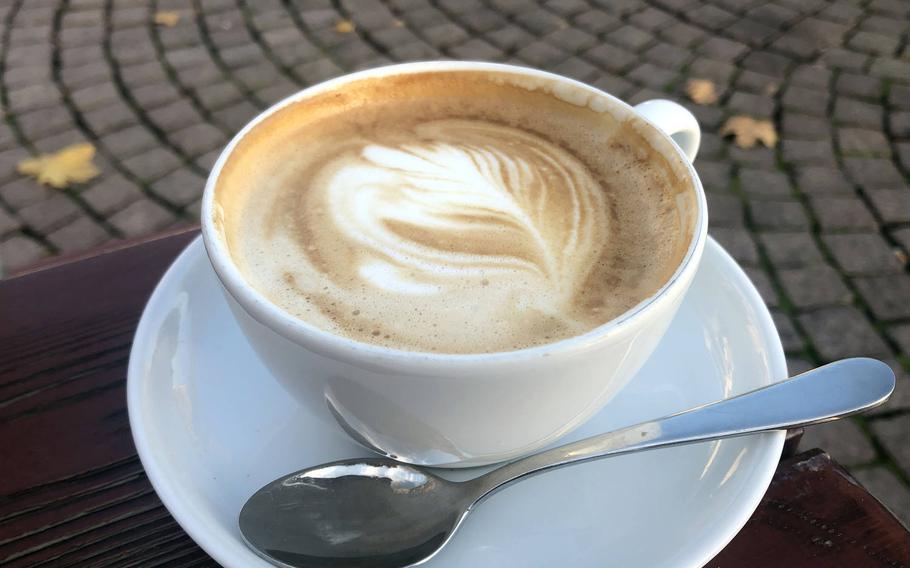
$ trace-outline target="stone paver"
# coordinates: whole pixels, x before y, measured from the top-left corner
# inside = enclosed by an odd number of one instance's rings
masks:
[[[822,231],[827,232],[850,232],[866,230],[875,230],[878,226],[876,220],[862,199],[854,196],[840,196],[832,197],[820,196],[811,198],[811,208]]]
[[[816,367],[809,360],[798,357],[787,357],[787,363],[788,371],[791,376],[797,375]]]
[[[749,231],[744,229],[715,228],[711,230],[711,235],[738,261],[746,265],[753,265],[758,263],[758,249]]]
[[[133,237],[151,233],[162,229],[175,222],[175,217],[159,204],[146,198],[133,203],[115,214],[109,219],[110,223],[126,236]]]
[[[904,273],[884,276],[855,278],[855,284],[878,320],[883,321],[910,317],[910,302],[905,301],[910,295],[910,275]]]
[[[865,435],[860,427],[854,420],[846,419],[805,428],[803,442],[808,449],[816,447],[825,448],[831,455],[836,456],[839,462],[847,467],[872,462],[876,457],[875,450],[867,443]]]
[[[877,233],[866,233],[864,234],[840,234],[824,235],[822,239],[841,269],[848,274],[855,275],[894,272],[899,272],[902,268],[902,264],[889,244]]]
[[[0,237],[20,228],[22,226],[22,222],[13,215],[0,208]]]
[[[910,227],[903,228],[897,229],[889,232],[892,237],[898,244],[903,252],[910,251]]]
[[[798,308],[809,308],[848,303],[852,300],[852,294],[843,282],[841,277],[837,271],[828,265],[818,265],[809,267],[782,270],[778,274],[780,281],[792,303]]]
[[[880,407],[872,411],[872,415],[884,415],[903,414],[906,408],[910,407],[910,374],[898,360],[885,358],[884,361],[890,365],[896,376],[896,384],[895,389],[888,401]]]
[[[899,345],[902,351],[906,352],[910,352],[910,324],[901,324],[891,328],[890,332],[892,336]]]
[[[820,309],[802,314],[797,318],[805,329],[815,348],[824,360],[833,360],[845,357],[860,355],[877,357],[888,356],[890,351],[885,342],[861,312],[855,308],[845,306]]]
[[[883,467],[863,469],[854,472],[855,477],[878,499],[886,505],[906,526],[910,526],[910,489],[891,471]]]
[[[905,187],[893,189],[883,189],[871,190],[867,192],[872,203],[880,218],[886,223],[902,223],[910,222],[910,192]]]
[[[760,239],[772,264],[778,268],[791,268],[823,264],[823,257],[820,250],[809,232],[792,232],[764,233],[760,234]]]
[[[779,201],[763,200],[755,200],[750,205],[750,212],[753,225],[760,230],[765,229],[772,230],[805,229],[809,228],[809,220],[801,203],[796,200]]]
[[[759,292],[766,305],[772,308],[778,306],[778,298],[770,279],[766,273],[760,268],[747,266],[743,268],[750,280]]]
[[[6,237],[0,244],[0,275],[4,275],[11,271],[22,268],[34,262],[48,254],[48,249],[32,239],[19,233],[15,233]]]
[[[107,233],[103,227],[86,215],[84,215],[48,235],[47,239],[62,252],[84,250],[107,240]]]
[[[76,203],[66,195],[60,194],[54,194],[47,199],[31,204],[17,212],[19,217],[32,229],[37,232],[49,232],[59,227],[78,215],[79,209]]]
[[[181,169],[173,172],[151,184],[151,190],[169,202],[181,207],[186,205],[198,198],[201,193],[205,182],[204,178],[186,169]]]
[[[138,186],[131,183],[121,175],[116,174],[107,177],[81,193],[82,199],[98,214],[108,216],[123,208],[142,197],[142,192]]]
[[[853,189],[848,179],[839,169],[828,166],[808,166],[799,168],[796,172],[797,184],[799,189],[806,194],[823,196],[833,196],[840,195],[844,196],[853,195]]]
[[[893,418],[878,420],[873,423],[872,428],[878,437],[887,452],[889,452],[899,466],[905,471],[910,470],[910,444],[906,444],[906,433],[910,427],[910,415],[904,415]]]
[[[902,1],[786,0],[648,0],[478,1],[393,0],[370,2],[205,2],[157,4],[157,9],[178,9],[182,17],[172,29],[151,24],[152,9],[143,3],[46,0],[37,8],[22,0],[11,0],[2,7],[4,31],[0,45],[0,89],[5,103],[0,132],[0,265],[7,274],[51,254],[87,248],[110,239],[144,235],[197,217],[205,176],[227,140],[269,104],[300,88],[348,72],[387,63],[430,58],[490,59],[539,67],[585,81],[632,102],[658,97],[681,100],[698,117],[704,134],[696,167],[708,194],[712,234],[744,266],[771,307],[793,371],[841,357],[866,354],[886,358],[901,376],[895,397],[867,421],[890,455],[875,455],[868,433],[850,422],[822,427],[807,434],[805,445],[821,444],[845,464],[864,464],[859,478],[906,520],[910,459],[901,449],[910,446],[910,289],[907,263],[910,241],[910,7]],[[19,160],[78,141],[95,143],[102,177],[64,190],[46,189],[15,172]],[[726,117],[738,113],[771,120],[781,139],[775,148],[740,149],[719,134]],[[689,78],[714,80],[721,99],[712,105],[697,105],[686,99],[684,86]],[[346,18],[357,24],[354,33],[339,33],[335,25]]]
[[[790,316],[779,310],[772,310],[772,317],[779,334],[784,350],[789,353],[797,353],[802,351],[805,347],[802,338],[798,332]],[[793,368],[790,374],[794,374]]]

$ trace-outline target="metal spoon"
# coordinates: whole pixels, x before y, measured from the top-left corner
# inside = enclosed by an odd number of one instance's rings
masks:
[[[749,393],[562,446],[509,463],[486,474],[464,482],[452,482],[430,473],[427,469],[384,458],[351,459],[320,465],[277,479],[254,494],[243,507],[239,520],[240,529],[249,546],[258,554],[276,565],[295,568],[400,567],[422,563],[432,557],[447,543],[469,512],[486,496],[514,481],[557,467],[625,453],[814,424],[860,412],[879,405],[889,397],[895,386],[894,374],[887,365],[874,359],[856,358],[839,361]]]

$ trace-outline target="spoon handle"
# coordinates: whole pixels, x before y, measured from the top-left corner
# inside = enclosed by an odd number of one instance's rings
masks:
[[[615,431],[587,438],[512,462],[474,480],[481,498],[511,482],[529,475],[562,466],[646,449],[698,442],[803,426],[827,421],[860,412],[883,403],[895,388],[895,377],[889,366],[877,360],[865,358],[853,358],[839,361],[811,370],[786,380],[734,397]]]

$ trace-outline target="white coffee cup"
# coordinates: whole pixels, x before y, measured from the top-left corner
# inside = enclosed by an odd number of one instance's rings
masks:
[[[382,454],[415,464],[455,467],[480,465],[509,459],[535,451],[563,436],[595,414],[630,380],[653,351],[669,325],[699,265],[707,235],[707,208],[702,186],[691,164],[699,146],[700,132],[696,119],[679,104],[663,100],[648,101],[633,107],[584,83],[541,71],[500,64],[469,62],[421,62],[383,67],[340,77],[304,90],[272,106],[249,123],[225,148],[208,177],[202,207],[202,231],[207,253],[239,325],[259,356],[291,396],[342,428],[361,444]],[[658,291],[617,318],[582,335],[538,347],[500,353],[452,355],[402,351],[364,343],[328,333],[285,312],[248,283],[233,262],[219,225],[214,222],[216,184],[225,162],[239,141],[264,119],[284,107],[318,93],[343,89],[353,80],[448,69],[519,74],[546,85],[565,96],[587,97],[618,118],[633,120],[657,152],[689,173],[697,210],[689,247],[673,275]]]

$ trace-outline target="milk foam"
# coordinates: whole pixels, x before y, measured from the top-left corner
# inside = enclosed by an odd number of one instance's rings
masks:
[[[649,170],[641,149],[624,143],[613,146],[614,155],[599,165],[547,129],[524,129],[521,121],[533,121],[540,104],[530,101],[517,121],[505,112],[495,120],[465,108],[468,104],[443,105],[411,95],[406,102],[415,112],[385,121],[382,108],[340,113],[301,126],[290,139],[239,157],[251,164],[228,177],[245,199],[225,199],[228,240],[235,262],[252,284],[285,310],[318,327],[361,341],[410,350],[459,353],[511,350],[554,341],[585,332],[620,314],[660,286],[678,262],[679,244],[660,232],[680,231],[680,217],[672,205],[672,191],[659,188],[650,195],[622,194],[638,185],[670,184],[666,171]],[[618,133],[623,125],[604,123],[601,127]],[[555,98],[541,92],[524,96]]]
[[[578,160],[554,145],[520,130],[478,121],[444,120],[420,124],[414,133],[421,143],[395,146],[369,142],[353,155],[341,155],[324,167],[327,173],[311,190],[320,193],[328,214],[324,222],[331,223],[341,236],[361,247],[357,272],[371,286],[399,294],[434,294],[442,301],[454,301],[463,293],[465,279],[503,279],[500,291],[508,296],[509,281],[521,274],[531,287],[549,299],[545,312],[559,315],[587,274],[591,259],[598,258],[608,222],[601,188]],[[567,191],[571,196],[553,197],[552,191]],[[564,201],[569,207],[555,206]]]

